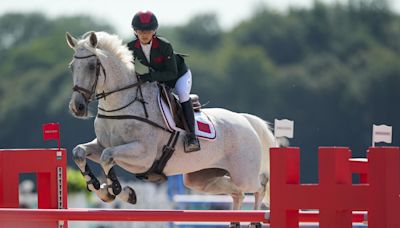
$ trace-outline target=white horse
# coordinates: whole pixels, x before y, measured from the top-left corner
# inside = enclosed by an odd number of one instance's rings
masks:
[[[171,133],[163,129],[165,125],[157,100],[159,89],[156,82],[148,83],[143,83],[137,80],[132,62],[132,54],[117,36],[102,32],[91,32],[84,35],[82,39],[77,39],[66,33],[67,43],[75,52],[70,66],[72,70],[74,87],[69,107],[71,112],[78,117],[87,117],[87,107],[91,100],[98,99],[98,115],[94,122],[96,138],[90,142],[76,146],[73,150],[73,158],[87,180],[87,189],[93,191],[103,200],[109,202],[117,197],[124,201],[136,203],[136,196],[134,190],[129,187],[122,188],[113,169],[114,164],[134,174],[143,173],[150,169],[155,161],[161,157],[163,147],[168,143]],[[264,197],[267,204],[269,200],[269,149],[278,145],[267,123],[258,117],[248,114],[235,113],[224,109],[214,108],[201,109],[210,119],[216,128],[217,138],[213,141],[201,140],[201,150],[197,152],[185,153],[183,146],[184,134],[178,135],[175,151],[168,161],[163,171],[166,176],[180,174],[184,174],[184,183],[188,188],[201,192],[213,194],[227,194],[233,196],[233,210],[240,210],[244,197],[244,193],[254,193],[255,197],[254,209],[259,210]],[[100,184],[87,165],[86,157],[102,165],[108,183]],[[239,227],[239,223],[233,221],[230,227]],[[259,223],[251,226],[260,227]],[[98,117],[104,115],[102,119]]]

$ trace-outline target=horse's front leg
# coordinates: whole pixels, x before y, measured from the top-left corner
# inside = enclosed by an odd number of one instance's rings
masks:
[[[89,158],[94,161],[98,163],[99,163],[101,153],[104,148],[98,144],[97,139],[95,139],[92,141],[84,144],[80,144],[75,147],[72,152],[73,154],[73,159],[76,164],[79,168],[85,178],[87,183],[87,187],[89,191],[95,191],[99,189],[100,187],[100,183],[96,177],[95,177],[87,163],[86,158]]]
[[[87,157],[95,162],[100,163],[100,158],[101,154],[104,149],[98,142],[96,138],[92,141],[84,144],[80,144],[76,146],[73,150],[73,159],[80,170],[86,181],[88,191],[94,191],[99,198],[106,202],[110,202],[115,199],[115,196],[110,195],[107,189],[102,187],[99,181],[95,176],[88,165],[86,159]]]
[[[108,191],[112,195],[118,196],[122,200],[131,203],[136,203],[136,195],[134,191],[131,187],[127,186],[122,188],[114,169],[113,166],[117,164],[121,167],[130,172],[137,173],[142,171],[142,170],[146,171],[151,165],[154,158],[149,158],[151,153],[146,154],[145,149],[142,143],[138,141],[134,142],[104,149],[102,153],[100,158],[100,162],[105,173],[107,178]]]

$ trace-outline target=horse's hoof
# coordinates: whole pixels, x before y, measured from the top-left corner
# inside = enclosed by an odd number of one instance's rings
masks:
[[[128,186],[126,186],[122,189],[124,190],[116,197],[120,200],[131,204],[136,204],[137,202],[137,200],[135,190]]]
[[[259,222],[255,223],[253,222],[249,224],[249,228],[262,228],[262,224]]]
[[[231,222],[229,228],[240,228],[240,223],[238,222]]]
[[[124,186],[124,191],[127,192],[129,192],[129,194],[127,202],[131,204],[136,204],[137,202],[136,194],[134,190],[135,189],[130,188],[132,187],[127,186],[125,188]]]

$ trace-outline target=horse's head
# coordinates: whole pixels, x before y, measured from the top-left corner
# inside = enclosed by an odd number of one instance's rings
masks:
[[[69,106],[71,112],[78,117],[86,117],[88,114],[88,104],[93,100],[100,72],[102,66],[98,56],[96,48],[98,43],[97,37],[95,33],[91,31],[90,35],[83,39],[78,40],[72,36],[67,31],[66,36],[68,45],[75,51],[72,62],[69,64],[73,74],[73,92]]]

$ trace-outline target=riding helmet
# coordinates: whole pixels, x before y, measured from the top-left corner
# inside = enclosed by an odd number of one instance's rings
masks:
[[[139,11],[139,12],[135,14],[132,20],[132,28],[135,30],[156,30],[158,27],[158,22],[156,16],[150,11]]]

